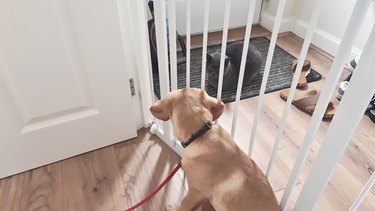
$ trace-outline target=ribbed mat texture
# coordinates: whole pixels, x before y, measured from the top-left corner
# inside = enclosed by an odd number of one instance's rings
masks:
[[[277,46],[275,48],[273,59],[266,89],[266,93],[277,91],[290,87],[293,77],[291,70],[291,64],[295,58],[287,52]],[[254,79],[251,85],[243,86],[242,90],[241,99],[244,99],[259,95],[259,93],[270,41],[264,37],[258,37],[250,39],[250,43],[254,45],[261,53],[263,58],[263,64],[260,72]],[[191,49],[191,62],[190,83],[191,87],[195,87],[200,88],[201,82],[202,48],[197,48],[195,49]],[[178,88],[186,88],[186,63],[178,65]],[[235,101],[236,90],[222,91],[222,102],[227,103]],[[154,90],[156,95],[160,100],[160,93],[159,74],[154,72],[153,76]],[[217,96],[217,90],[209,84],[206,76],[205,89],[210,96],[215,97]],[[321,79],[321,75],[313,69],[307,77],[308,82],[316,81]],[[221,45],[212,45],[207,48],[208,53],[212,53],[221,49]]]

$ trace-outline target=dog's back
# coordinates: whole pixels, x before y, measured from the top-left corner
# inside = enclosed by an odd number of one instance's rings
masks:
[[[200,178],[194,181],[189,181],[189,185],[197,186],[201,190],[207,191],[207,194],[216,210],[234,210],[238,211],[259,210],[265,211],[272,210],[279,210],[278,204],[272,189],[267,179],[263,173],[253,160],[242,151],[235,143],[231,136],[220,125],[216,125],[211,129],[210,133],[202,143],[186,150],[183,161],[190,164],[191,168],[185,170],[187,177]],[[197,150],[200,155],[196,156]],[[202,168],[206,173],[203,173]]]

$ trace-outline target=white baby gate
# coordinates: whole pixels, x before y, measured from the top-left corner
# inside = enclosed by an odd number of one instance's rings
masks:
[[[312,210],[317,201],[324,190],[340,157],[346,148],[360,121],[375,90],[374,80],[375,76],[375,28],[372,29],[356,69],[349,86],[331,123],[316,159],[295,205],[294,210]],[[327,106],[335,89],[354,42],[371,0],[357,0],[349,22],[330,70],[305,136],[280,204],[281,210],[285,209],[310,148],[316,135]],[[168,34],[176,34],[176,0],[168,0],[166,5],[166,0],[156,0],[154,1],[159,75],[161,99],[165,97],[170,91],[168,70],[171,74],[171,90],[177,89],[177,69],[176,36],[169,36],[170,68],[169,67],[166,19],[166,8],[168,8]],[[279,127],[270,160],[265,174],[269,176],[276,158],[279,146],[282,140],[287,118],[291,108],[291,102],[295,93],[297,84],[315,29],[319,16],[320,11],[324,4],[324,0],[315,0],[311,18],[301,51],[289,94]],[[251,134],[248,154],[251,156],[258,124],[261,115],[267,81],[286,0],[279,0],[269,48],[254,121]],[[242,58],[236,96],[231,135],[235,135],[239,108],[239,104],[245,66],[244,57],[246,59],[255,8],[256,0],[250,0],[249,6]],[[151,80],[141,85],[142,100],[150,103],[143,103],[143,112],[147,113],[151,102],[154,102],[151,66],[148,41],[145,34],[142,45],[146,46],[146,51],[148,64],[144,64],[150,71],[142,73],[143,77]],[[179,142],[174,139],[170,122],[164,122],[162,126],[155,125],[157,135],[174,150],[179,154],[183,155],[183,149]],[[201,89],[205,88],[207,41],[208,36],[209,8],[210,0],[204,0],[202,71],[202,82]],[[186,0],[186,44],[187,49],[186,62],[186,87],[190,87],[190,56],[191,34],[191,0]],[[226,51],[226,47],[230,12],[231,0],[225,0],[225,7],[221,53]],[[375,181],[374,172],[349,210],[356,210],[368,193]],[[217,98],[221,100],[224,64],[224,54],[221,54],[221,59]],[[143,12],[140,17],[144,17],[140,32],[147,33],[146,16],[146,5],[140,1],[135,1],[139,8],[143,6]]]

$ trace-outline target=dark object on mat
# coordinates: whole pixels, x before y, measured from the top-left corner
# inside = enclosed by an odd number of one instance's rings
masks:
[[[294,57],[279,47],[276,46],[266,89],[266,93],[276,91],[290,87],[293,77],[291,67]],[[241,99],[244,99],[259,95],[260,88],[268,51],[270,41],[264,37],[251,38],[250,43],[256,47],[260,52],[264,61],[262,65],[260,73],[256,75],[252,81],[251,85],[243,86],[242,88]],[[191,62],[190,81],[191,87],[195,87],[200,88],[201,80],[202,50],[202,48],[191,49]],[[185,88],[186,84],[186,65],[184,64],[178,66],[178,88]],[[236,89],[222,92],[222,102],[227,103],[235,101]],[[160,95],[159,74],[153,74],[154,90],[156,95],[160,100]],[[310,73],[307,77],[307,81],[311,82],[320,80],[322,76],[317,72],[312,69]],[[208,83],[207,75],[206,78],[205,89],[210,96],[215,97],[217,96],[217,90]],[[208,53],[213,53],[221,48],[220,44],[207,47]]]
[[[229,90],[236,89],[238,81],[244,43],[243,41],[238,41],[228,45],[226,50],[222,89],[225,90]],[[251,85],[252,80],[260,71],[263,60],[261,54],[254,45],[250,44],[248,50],[245,67],[243,79],[243,85]],[[207,54],[207,67],[206,69],[208,77],[208,82],[216,88],[218,87],[221,53],[220,51],[211,54]]]
[[[366,108],[366,112],[370,119],[375,123],[375,94],[374,94],[369,104],[367,110]]]
[[[149,8],[152,15],[152,19],[148,21],[149,40],[151,59],[153,72],[155,73],[158,72],[158,65],[157,50],[156,33],[154,17],[154,8],[153,1],[150,0],[148,3]],[[184,39],[180,36],[178,32],[176,32],[176,37],[179,44],[182,50],[182,56],[180,56],[177,60],[177,65],[182,64],[186,62],[186,47]],[[168,31],[168,24],[167,27],[167,36],[169,36]],[[170,55],[170,53],[168,50],[168,55]]]
[[[368,111],[367,113],[370,119],[375,123],[375,109]]]

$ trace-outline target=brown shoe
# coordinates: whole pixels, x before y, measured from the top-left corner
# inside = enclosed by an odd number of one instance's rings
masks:
[[[297,88],[303,89],[304,88],[307,86],[307,80],[306,78],[309,73],[310,73],[311,67],[311,62],[309,60],[305,60],[302,68],[299,80],[297,86]],[[295,72],[298,61],[299,60],[294,60],[292,64],[291,70],[294,75],[294,71]]]
[[[292,99],[292,104],[294,105],[301,110],[308,114],[312,115],[315,109],[317,102],[319,98],[319,94],[316,90],[312,90],[302,95],[300,95],[296,93],[293,100]],[[332,119],[336,111],[336,110],[332,102],[330,102],[327,108],[323,118],[326,119]],[[285,89],[280,92],[280,96],[282,99],[286,101],[288,97],[289,93],[289,89]]]

